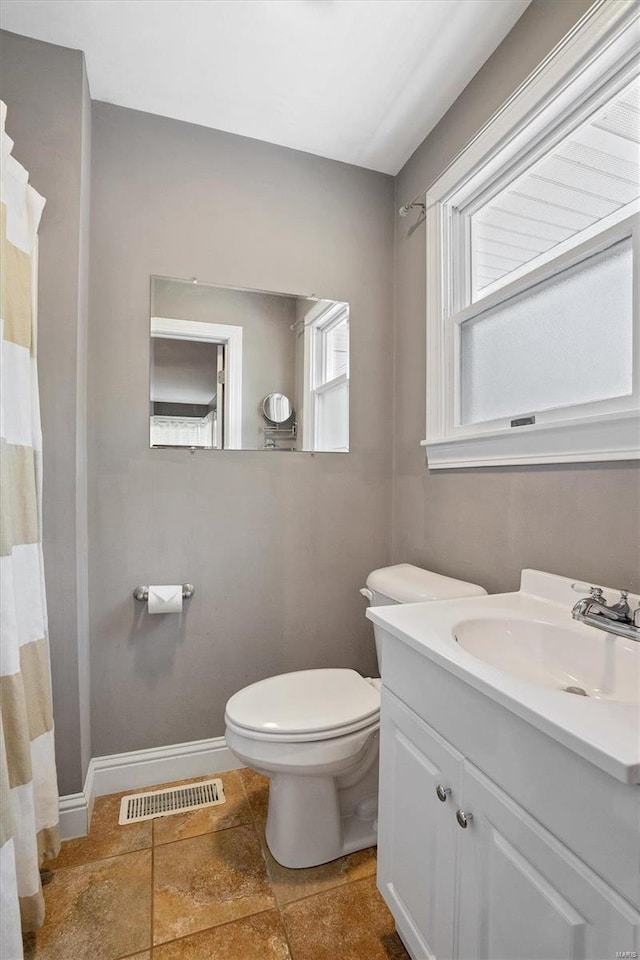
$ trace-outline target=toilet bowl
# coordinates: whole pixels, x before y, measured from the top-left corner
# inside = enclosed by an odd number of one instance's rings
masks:
[[[304,868],[327,862],[376,843],[380,704],[380,679],[364,678],[352,669],[328,668],[287,673],[263,679],[237,692],[228,701],[225,714],[227,745],[240,761],[270,779],[266,842],[275,859],[285,867]],[[485,594],[481,587],[433,574],[406,563],[373,571],[362,591],[372,605],[445,599]]]
[[[226,744],[242,762],[271,779],[266,830],[267,845],[278,862],[289,867],[305,867],[319,864],[376,843],[378,738],[380,693],[378,686],[349,669],[319,669],[281,675],[261,681],[239,692],[226,704]]]

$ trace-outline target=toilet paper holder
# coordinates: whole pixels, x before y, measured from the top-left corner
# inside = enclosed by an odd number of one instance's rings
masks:
[[[149,597],[149,586],[137,586],[133,592],[133,597],[137,600],[143,602],[147,602]],[[193,596],[195,589],[193,584],[186,583],[182,585],[182,595],[183,599],[189,599]]]

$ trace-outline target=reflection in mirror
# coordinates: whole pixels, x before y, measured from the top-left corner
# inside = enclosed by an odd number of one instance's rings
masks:
[[[263,401],[262,407],[263,415],[266,420],[274,424],[282,424],[291,419],[294,412],[289,398],[280,393],[270,393]]]
[[[280,393],[273,393],[265,397],[262,404],[262,414],[265,422],[264,431],[264,449],[295,450],[297,441],[297,424],[293,407],[289,398]]]
[[[343,302],[221,287],[200,282],[153,277],[151,287],[150,443],[152,447],[347,452],[349,448],[349,305]]]

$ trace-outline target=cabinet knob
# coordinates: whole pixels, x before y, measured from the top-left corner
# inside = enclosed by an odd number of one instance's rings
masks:
[[[438,784],[436,788],[436,792],[438,799],[442,802],[446,802],[447,798],[451,793],[451,789],[440,784]]]
[[[458,823],[461,828],[466,829],[469,823],[473,819],[473,815],[471,813],[467,813],[461,809],[456,810],[456,816]]]

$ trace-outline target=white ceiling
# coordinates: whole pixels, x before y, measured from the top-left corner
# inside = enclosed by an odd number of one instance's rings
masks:
[[[1,22],[3,29],[85,51],[92,98],[211,127],[393,174],[399,170],[523,13],[530,0],[2,0]]]

